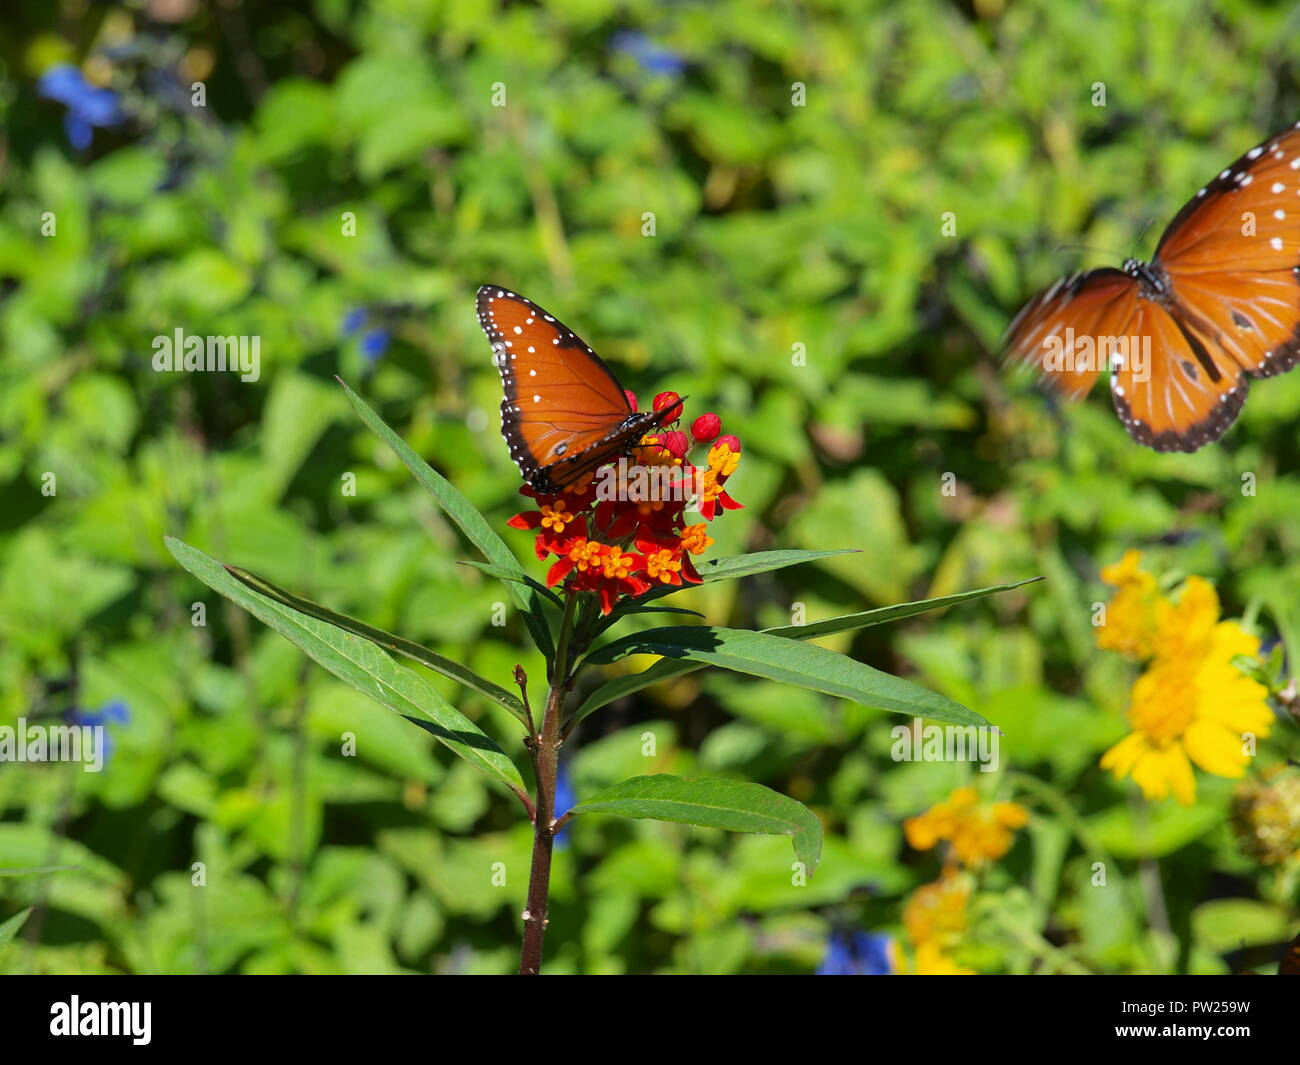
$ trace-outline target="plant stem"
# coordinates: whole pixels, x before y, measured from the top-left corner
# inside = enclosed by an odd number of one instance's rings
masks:
[[[541,967],[543,945],[548,919],[549,882],[555,829],[554,801],[558,774],[558,749],[561,743],[560,726],[566,694],[573,682],[570,674],[569,645],[578,595],[572,592],[567,598],[540,732],[531,744],[537,789],[534,819],[534,842],[526,907],[523,916],[524,926],[519,975],[538,975]]]
[[[534,823],[534,838],[527,903],[523,918],[524,930],[519,971],[521,975],[537,975],[540,970],[544,937],[548,920],[548,903],[549,883],[554,836],[554,801],[558,768],[559,721],[562,710],[564,692],[558,681],[551,689],[545,706],[542,730],[533,750],[537,781],[536,809]]]

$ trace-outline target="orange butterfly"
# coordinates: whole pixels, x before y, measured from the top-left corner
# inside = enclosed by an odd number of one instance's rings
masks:
[[[1072,400],[1087,395],[1101,370],[1110,370],[1112,399],[1124,427],[1135,440],[1158,451],[1194,451],[1222,436],[1240,413],[1251,380],[1291,370],[1300,353],[1300,129],[1300,123],[1247,152],[1196,193],[1164,231],[1151,264],[1129,259],[1121,269],[1099,268],[1061,280],[1023,307],[1007,331],[1008,356],[1037,367],[1054,390]]]
[[[682,400],[660,411],[635,412],[617,378],[595,352],[562,323],[533,302],[501,286],[486,285],[477,290],[478,319],[491,344],[504,387],[501,409],[503,435],[526,482],[540,494],[554,494],[577,483],[597,468],[630,453],[644,435],[681,415]]]

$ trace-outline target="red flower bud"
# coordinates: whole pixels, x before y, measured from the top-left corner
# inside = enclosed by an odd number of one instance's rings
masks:
[[[667,424],[677,421],[681,415],[681,397],[675,392],[667,391],[657,394],[653,401],[653,411],[658,412],[676,407],[672,417]]]
[[[632,411],[636,412],[638,408],[638,401],[635,393],[630,390],[624,390],[624,394],[629,405]]]
[[[715,413],[705,413],[695,419],[691,427],[691,434],[696,443],[709,443],[717,437],[721,430],[721,420]]]
[[[690,447],[690,440],[685,432],[677,431],[672,431],[663,435],[661,446],[678,459],[684,459]]]
[[[721,445],[726,444],[734,455],[741,453],[741,444],[738,438],[733,435],[727,435],[719,438],[714,445],[715,447]]]

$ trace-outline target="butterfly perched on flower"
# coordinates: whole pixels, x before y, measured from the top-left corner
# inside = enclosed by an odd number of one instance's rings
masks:
[[[1136,441],[1158,451],[1194,451],[1222,436],[1240,414],[1251,379],[1273,376],[1292,369],[1300,355],[1300,129],[1300,123],[1243,154],[1197,192],[1166,227],[1150,264],[1129,258],[1121,268],[1094,269],[1061,280],[1029,302],[1008,328],[1006,344],[1009,357],[1037,367],[1053,390],[1073,400],[1087,395],[1101,371],[1110,370],[1112,401],[1125,428]]]
[[[633,451],[644,435],[681,416],[681,401],[661,410],[635,412],[620,382],[593,350],[562,323],[532,301],[501,286],[484,285],[477,292],[477,318],[491,344],[504,387],[501,428],[508,447],[527,484],[541,494],[553,494],[583,481],[592,471]]]

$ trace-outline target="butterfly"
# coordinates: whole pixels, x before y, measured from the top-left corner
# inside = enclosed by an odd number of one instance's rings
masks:
[[[1150,264],[1130,258],[1119,268],[1093,269],[1061,280],[1026,304],[1006,331],[1007,356],[1038,367],[1054,391],[1078,400],[1090,391],[1099,372],[1109,368],[1112,399],[1121,421],[1132,439],[1155,450],[1192,452],[1224,435],[1243,407],[1251,378],[1271,377],[1293,368],[1300,355],[1300,127],[1300,123],[1243,154],[1196,193],[1166,227]]]
[[[1300,975],[1300,935],[1297,935],[1289,946],[1279,966],[1279,975]]]
[[[681,415],[682,400],[658,411],[634,412],[622,385],[595,352],[560,321],[533,302],[501,286],[485,285],[477,293],[477,317],[491,345],[504,388],[500,424],[511,455],[528,485],[541,494],[552,495],[581,482],[597,468],[631,453],[645,435]]]

